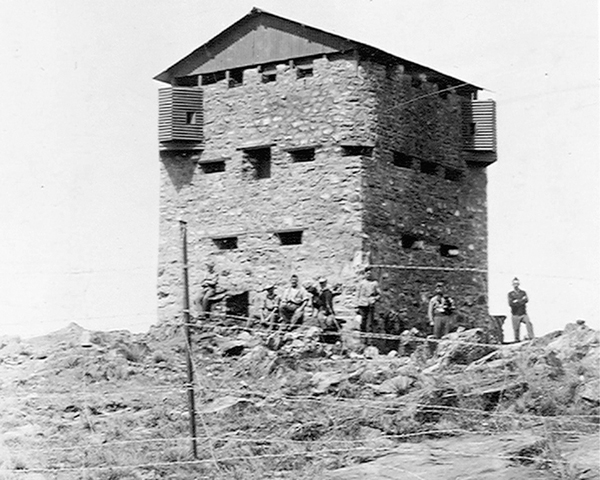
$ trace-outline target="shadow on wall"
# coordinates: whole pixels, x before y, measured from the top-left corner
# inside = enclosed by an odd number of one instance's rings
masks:
[[[190,152],[178,151],[165,151],[160,153],[160,159],[164,166],[174,187],[178,192],[183,188],[191,184],[198,161],[198,155]]]

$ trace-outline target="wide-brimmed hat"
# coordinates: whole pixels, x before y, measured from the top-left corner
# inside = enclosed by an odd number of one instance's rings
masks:
[[[275,284],[271,283],[267,283],[263,288],[263,290],[268,290],[273,289],[275,288]]]
[[[326,283],[327,281],[328,280],[324,277],[319,277],[317,281],[319,283]]]

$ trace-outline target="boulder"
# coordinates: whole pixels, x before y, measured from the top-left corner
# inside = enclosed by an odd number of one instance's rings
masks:
[[[363,373],[363,369],[359,369],[351,373],[333,372],[319,372],[315,373],[310,382],[315,386],[313,390],[313,394],[319,394],[326,393],[331,387],[340,383],[343,381],[352,379],[358,377]]]
[[[574,324],[567,324],[563,332],[563,334],[548,344],[546,350],[555,352],[557,357],[563,361],[577,361],[585,357],[592,347],[597,347],[600,343],[600,332],[587,327],[584,323],[576,323]]]
[[[378,357],[379,355],[379,351],[377,347],[373,346],[368,346],[364,351],[363,353],[364,357],[370,359],[374,359]]]
[[[480,328],[471,329],[452,333],[446,336],[439,342],[436,355],[440,360],[442,366],[450,364],[458,364],[467,365],[491,353],[498,347],[487,343],[487,337],[485,331]]]
[[[414,383],[415,379],[411,377],[403,375],[399,375],[384,381],[381,385],[376,385],[372,386],[373,390],[377,393],[381,394],[385,394],[387,393],[401,395],[407,392]]]
[[[579,393],[579,396],[583,399],[589,402],[595,406],[600,406],[600,379],[595,379],[597,380],[588,381],[583,387]]]
[[[210,401],[203,405],[198,409],[198,413],[202,414],[215,413],[219,412],[238,406],[246,406],[254,403],[253,401],[246,398],[240,398],[232,396],[227,396],[219,398]]]
[[[596,345],[591,347],[587,353],[578,363],[581,374],[588,378],[600,378],[600,346]]]
[[[408,356],[415,352],[418,348],[424,344],[424,340],[419,330],[413,328],[410,330],[406,330],[401,333],[398,345],[398,352],[400,356]]]

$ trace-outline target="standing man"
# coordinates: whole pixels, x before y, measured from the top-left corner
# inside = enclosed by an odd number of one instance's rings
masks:
[[[380,298],[380,290],[378,282],[372,278],[372,268],[367,266],[364,271],[364,277],[358,285],[357,296],[357,309],[361,319],[361,323],[360,328],[361,332],[365,333],[373,330],[374,326],[375,312],[375,304]]]
[[[434,334],[435,338],[439,339],[450,332],[452,325],[453,314],[455,310],[455,305],[452,298],[445,294],[444,289],[444,284],[440,282],[437,283],[434,296],[430,300],[428,308],[428,316],[430,324],[434,329]]]
[[[309,299],[305,290],[299,285],[298,276],[294,274],[290,279],[290,286],[286,288],[281,298],[279,309],[280,317],[283,324],[292,327],[297,324],[302,323],[303,319],[304,311]]]
[[[515,277],[512,282],[513,290],[508,293],[508,303],[511,309],[512,319],[512,323],[514,334],[515,342],[520,342],[520,324],[525,322],[528,338],[530,340],[534,338],[533,326],[526,311],[526,306],[528,299],[526,292],[519,288],[520,284],[519,278]]]

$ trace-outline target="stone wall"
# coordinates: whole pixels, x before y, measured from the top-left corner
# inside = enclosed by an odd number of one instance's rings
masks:
[[[347,54],[312,60],[313,74],[301,79],[292,63],[278,65],[276,82],[263,83],[258,67],[245,70],[242,85],[229,89],[226,79],[204,87],[205,150],[201,152],[161,152],[161,188],[159,286],[160,318],[173,319],[181,310],[180,216],[188,221],[190,292],[197,294],[206,259],[213,259],[221,276],[221,285],[235,293],[249,290],[251,303],[263,285],[273,282],[282,289],[293,272],[299,275],[301,282],[325,275],[331,283],[344,283],[344,294],[335,300],[341,315],[352,316],[359,269],[366,263],[395,266],[375,270],[385,292],[378,312],[388,315],[388,324],[379,327],[388,331],[411,325],[425,326],[427,303],[437,281],[444,280],[459,306],[459,320],[466,325],[480,325],[487,316],[487,266],[486,169],[472,166],[461,148],[461,104],[465,99],[456,94],[438,95],[435,86],[398,67],[391,68]],[[271,177],[255,179],[246,151],[263,145],[271,148]],[[277,231],[303,229],[302,245],[280,245]],[[290,149],[306,146],[316,148],[314,161],[294,162]],[[344,144],[374,145],[371,155],[344,155]],[[237,236],[237,249],[218,250],[213,238]],[[413,158],[410,166],[399,167],[393,164],[394,150]],[[206,174],[205,162],[224,161],[225,171]],[[440,245],[455,246],[460,252],[455,258],[440,255]],[[403,245],[402,235],[413,237],[413,245]],[[423,173],[420,166],[427,162],[430,167]]]
[[[469,326],[484,323],[487,317],[487,258],[486,169],[469,166],[462,148],[461,127],[461,104],[465,99],[456,94],[440,95],[436,93],[437,86],[427,82],[415,82],[415,77],[405,73],[401,67],[391,69],[375,63],[363,62],[369,87],[377,96],[377,142],[373,157],[365,162],[364,190],[365,206],[364,224],[365,248],[372,264],[396,266],[376,269],[385,294],[379,311],[394,311],[394,320],[405,326],[426,325],[427,305],[437,281],[444,281],[459,307],[458,322]],[[394,150],[413,158],[409,166],[400,167],[393,164]],[[459,253],[455,258],[440,255],[441,245],[456,247]],[[429,164],[429,170],[421,171],[421,163]],[[459,269],[477,269],[481,272]]]
[[[301,282],[323,275],[332,283],[341,282],[347,287],[337,301],[343,314],[352,304],[357,271],[361,263],[363,202],[361,181],[363,165],[361,156],[343,156],[340,145],[346,142],[373,143],[375,137],[372,129],[375,104],[372,94],[365,86],[364,73],[351,56],[341,56],[313,60],[313,75],[299,79],[295,68],[288,64],[277,66],[276,82],[262,83],[258,68],[244,70],[243,85],[229,89],[226,80],[204,87],[205,150],[201,153],[161,152],[160,250],[158,286],[160,317],[167,320],[175,317],[181,309],[181,278],[179,217],[187,219],[191,295],[197,294],[205,261],[212,258],[221,274],[221,285],[234,292],[249,291],[252,302],[259,288],[271,281],[283,288],[292,273],[298,273]],[[271,145],[271,178],[254,179],[243,148]],[[303,241],[301,245],[280,246],[276,231],[303,228]],[[315,161],[294,163],[288,150],[302,146],[315,146]],[[236,249],[219,251],[212,238],[235,235],[239,241]],[[225,172],[204,173],[201,162],[225,160]]]

